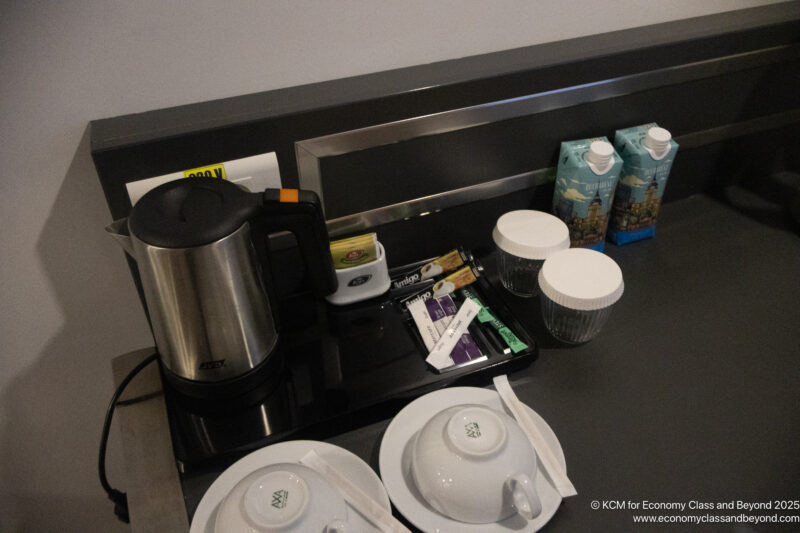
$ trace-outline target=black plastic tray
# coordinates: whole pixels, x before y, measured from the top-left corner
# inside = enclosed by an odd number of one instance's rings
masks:
[[[538,351],[535,341],[510,312],[487,277],[482,276],[470,286],[482,302],[529,347],[517,353],[505,348],[475,320],[470,331],[487,359],[439,373],[425,362],[427,351],[409,313],[395,301],[397,293],[389,293],[361,303],[338,307],[301,295],[284,300],[281,309],[283,325],[279,350],[285,361],[284,374],[277,388],[255,401],[218,402],[210,409],[189,404],[166,389],[167,404],[176,459],[183,473],[222,468],[247,452],[272,443],[290,439],[323,439],[393,416],[407,403],[423,394],[452,385],[482,386],[490,383],[493,376],[525,368],[536,358]]]

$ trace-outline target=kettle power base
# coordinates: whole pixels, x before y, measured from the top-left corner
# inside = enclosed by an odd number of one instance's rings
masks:
[[[280,441],[294,439],[322,440],[393,416],[409,402],[426,393],[452,385],[486,386],[497,375],[526,368],[537,356],[538,350],[533,339],[512,315],[488,277],[481,277],[470,286],[482,302],[526,344],[527,348],[517,353],[499,348],[490,335],[475,331],[475,339],[486,356],[484,360],[439,374],[425,362],[427,351],[410,317],[388,294],[359,304],[338,307],[316,300],[306,293],[282,301],[281,316],[284,320],[277,355],[285,360],[279,383],[261,398],[253,400],[253,391],[244,399],[217,402],[212,409],[194,405],[165,385],[165,394],[173,446],[184,486],[193,478],[214,475],[250,451]],[[187,497],[190,516],[194,505]],[[472,325],[481,328],[477,320]]]

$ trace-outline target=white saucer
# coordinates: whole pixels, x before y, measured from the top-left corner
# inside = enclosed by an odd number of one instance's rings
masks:
[[[313,450],[387,510],[391,509],[390,500],[380,479],[368,464],[352,453],[335,445],[317,441],[296,440],[279,443],[257,450],[242,458],[225,470],[210,486],[201,500],[194,514],[189,533],[213,533],[217,511],[221,502],[239,481],[255,470],[272,464],[289,462],[298,463],[307,452]],[[348,506],[348,522],[354,532],[372,533],[380,531],[354,509]]]
[[[428,533],[452,532],[510,533],[529,533],[537,531],[549,521],[558,509],[562,498],[543,473],[543,466],[539,460],[535,485],[542,504],[542,511],[533,521],[526,521],[517,514],[503,521],[489,524],[468,524],[450,519],[440,514],[427,505],[417,490],[410,473],[410,451],[414,436],[431,417],[440,411],[451,406],[467,403],[478,403],[509,414],[496,391],[487,389],[468,387],[455,387],[432,392],[413,401],[397,414],[388,427],[382,440],[379,455],[379,466],[384,485],[398,511],[416,527]],[[536,412],[525,406],[544,438],[550,445],[558,461],[566,468],[563,451],[557,437],[549,426]]]

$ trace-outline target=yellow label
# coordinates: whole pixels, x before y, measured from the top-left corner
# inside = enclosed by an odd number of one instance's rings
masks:
[[[224,165],[221,163],[192,169],[183,171],[184,177],[206,177],[223,179],[227,180],[227,177]]]

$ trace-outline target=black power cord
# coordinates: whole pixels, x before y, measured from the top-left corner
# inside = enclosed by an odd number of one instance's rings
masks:
[[[110,486],[107,479],[105,465],[106,453],[111,423],[116,405],[125,388],[136,375],[149,364],[158,359],[158,353],[154,353],[149,356],[132,369],[128,374],[121,382],[117,388],[108,406],[105,417],[101,438],[99,452],[98,470],[101,484],[110,499],[114,504],[114,513],[123,523],[129,523],[129,516],[126,493],[120,491]]]

